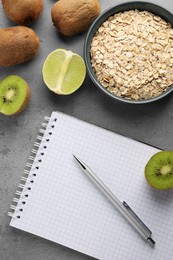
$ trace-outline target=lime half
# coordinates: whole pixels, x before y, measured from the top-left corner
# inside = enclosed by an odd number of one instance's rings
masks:
[[[75,53],[69,50],[60,49],[56,49],[48,55],[45,61],[42,69],[43,79],[45,83],[49,89],[57,94],[67,95],[72,93],[78,89],[82,84],[85,78],[86,74],[86,68],[85,63],[82,57]]]

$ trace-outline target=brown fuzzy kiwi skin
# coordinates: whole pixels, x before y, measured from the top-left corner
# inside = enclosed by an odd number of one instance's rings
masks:
[[[0,31],[0,66],[11,66],[19,64],[28,61],[33,58],[34,58],[37,53],[39,49],[40,44],[39,39],[35,31],[27,27],[23,26],[14,26],[16,27],[1,28]]]
[[[40,16],[43,10],[43,0],[2,0],[2,3],[4,10],[5,13],[9,19],[18,24],[25,25],[27,25],[37,20]]]
[[[86,31],[94,20],[100,13],[100,8],[101,10],[100,4],[98,0],[87,0],[89,1],[83,0],[78,1],[76,0],[60,0],[56,3],[55,3],[51,10],[51,13],[52,21],[55,26],[59,32],[66,36],[70,36]]]

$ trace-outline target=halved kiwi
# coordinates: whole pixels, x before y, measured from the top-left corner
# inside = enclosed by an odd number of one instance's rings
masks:
[[[173,151],[162,151],[153,155],[148,162],[145,168],[145,175],[146,179],[148,182],[153,188],[165,190],[165,189],[169,189],[173,188]]]
[[[16,75],[12,75],[3,79],[0,83],[0,112],[3,114],[8,115],[12,115],[20,112],[24,110],[24,109],[28,103],[30,95],[30,88],[26,81],[20,77]]]

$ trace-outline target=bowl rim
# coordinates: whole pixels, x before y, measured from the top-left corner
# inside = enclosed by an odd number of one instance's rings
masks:
[[[128,11],[137,9],[143,11],[141,10],[146,10],[154,14],[159,16],[167,22],[169,22],[173,27],[173,14],[171,13],[167,10],[159,5],[153,3],[140,1],[133,1],[115,5],[114,5],[108,8],[99,15],[91,25],[87,33],[84,44],[84,58],[87,70],[90,77],[93,83],[101,90],[107,95],[115,100],[117,100],[125,103],[134,104],[144,104],[153,102],[159,100],[164,97],[168,95],[169,93],[173,91],[173,84],[170,85],[167,90],[156,96],[151,98],[146,99],[134,100],[121,97],[117,96],[106,89],[99,81],[95,75],[95,74],[91,65],[90,58],[90,47],[92,39],[95,33],[102,23],[105,21],[112,15],[119,12]]]

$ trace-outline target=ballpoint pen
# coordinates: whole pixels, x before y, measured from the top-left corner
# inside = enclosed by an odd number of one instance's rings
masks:
[[[84,162],[80,160],[77,156],[73,155],[74,157],[81,167],[83,171],[89,178],[97,187],[107,198],[122,215],[134,228],[141,236],[153,246],[154,246],[155,242],[151,237],[152,233],[151,231],[142,221],[129,206],[125,201],[121,202],[109,189],[98,177]]]

